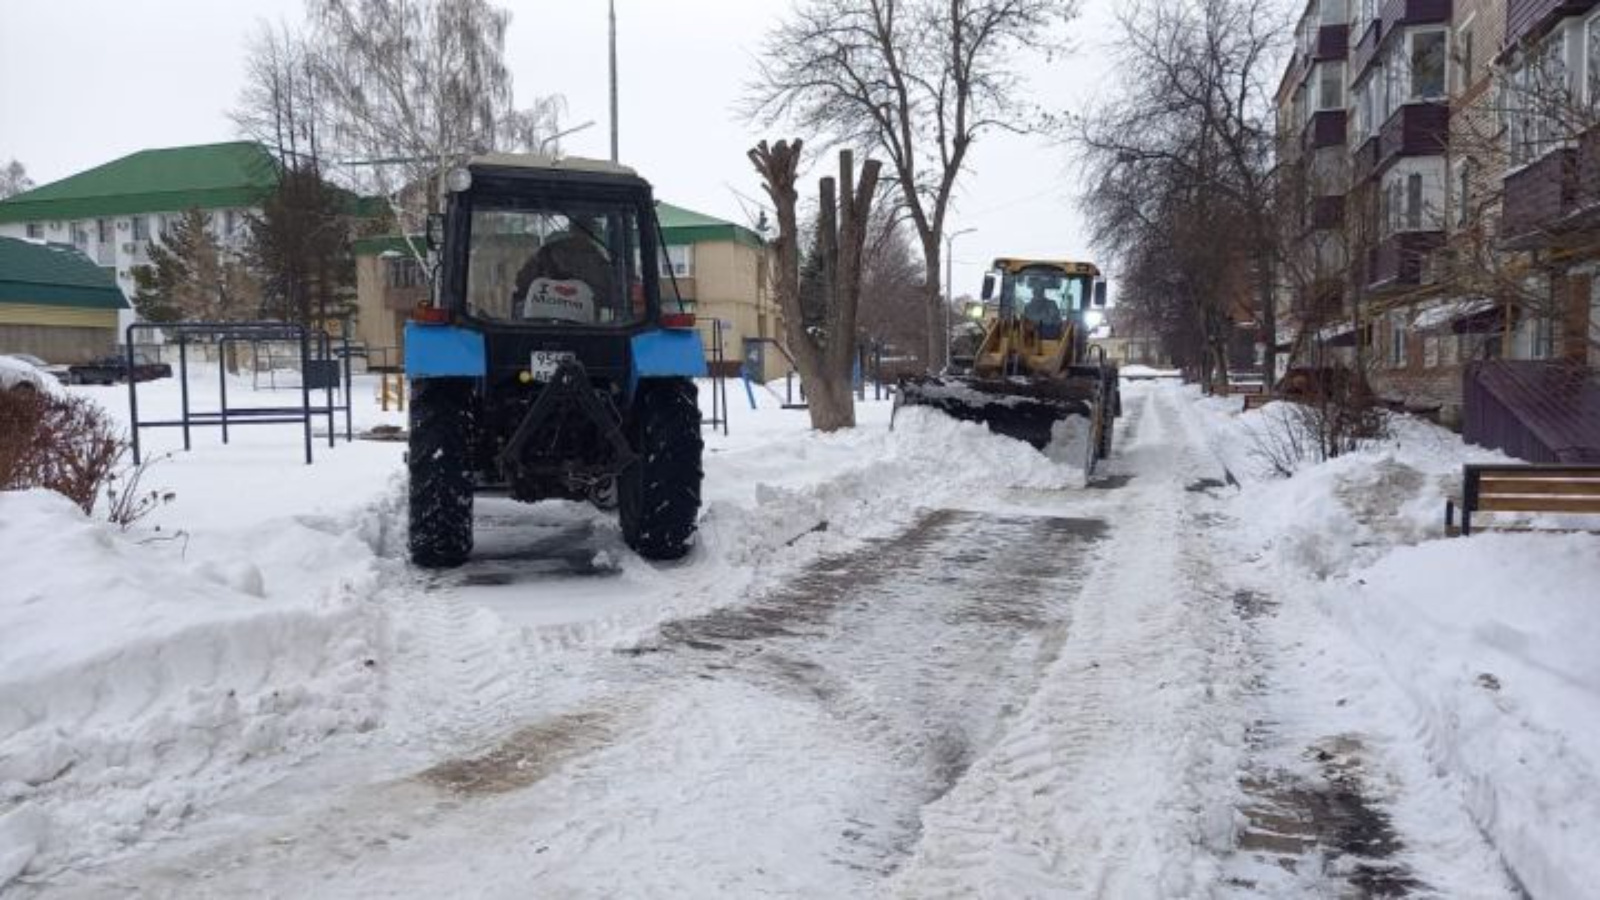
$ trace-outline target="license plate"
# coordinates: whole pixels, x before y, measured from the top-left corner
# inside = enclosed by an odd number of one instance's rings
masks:
[[[532,351],[529,370],[533,381],[547,381],[552,378],[560,364],[565,361],[575,359],[575,353],[568,351]]]

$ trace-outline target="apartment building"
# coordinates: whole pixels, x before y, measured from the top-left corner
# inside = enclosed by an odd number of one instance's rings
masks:
[[[141,151],[0,201],[0,235],[42,243],[70,244],[110,274],[129,301],[136,291],[132,268],[147,263],[150,244],[161,240],[187,210],[199,209],[207,215],[212,231],[226,248],[242,249],[247,237],[247,218],[278,183],[276,160],[256,142],[232,142]],[[121,325],[131,322],[132,310],[123,311]]]
[[[1600,137],[1582,117],[1600,98],[1600,0],[1311,0],[1301,9],[1296,48],[1277,93],[1280,159],[1290,209],[1287,259],[1279,299],[1279,346],[1295,365],[1359,364],[1380,396],[1397,405],[1457,421],[1463,401],[1463,367],[1477,359],[1592,358],[1600,315],[1596,269],[1600,198]]]

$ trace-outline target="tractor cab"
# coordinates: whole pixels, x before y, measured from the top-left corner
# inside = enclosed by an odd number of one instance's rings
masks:
[[[687,551],[698,507],[700,460],[699,416],[693,379],[707,374],[704,353],[693,315],[684,311],[674,283],[660,281],[661,234],[650,185],[630,169],[607,162],[514,155],[481,156],[446,176],[445,212],[430,219],[428,241],[437,261],[433,302],[417,309],[406,331],[406,370],[414,388],[412,421],[413,559],[425,565],[457,565],[471,548],[470,493],[493,490],[529,502],[552,498],[584,499],[621,510],[624,538],[647,557],[674,558]],[[465,491],[465,510],[438,526],[440,505],[457,504]],[[443,459],[453,479],[447,489],[438,489],[438,459]],[[656,496],[665,492],[678,500],[664,508]],[[670,454],[652,442],[672,442]]]

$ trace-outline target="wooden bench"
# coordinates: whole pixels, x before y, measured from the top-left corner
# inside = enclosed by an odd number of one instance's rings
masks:
[[[1473,514],[1478,513],[1543,513],[1600,516],[1600,465],[1467,464],[1464,468],[1461,500],[1447,500],[1445,522],[1447,534],[1466,536],[1474,531]],[[1454,522],[1459,508],[1460,526]]]
[[[1246,412],[1263,407],[1278,398],[1263,391],[1244,394],[1243,400],[1243,408]]]

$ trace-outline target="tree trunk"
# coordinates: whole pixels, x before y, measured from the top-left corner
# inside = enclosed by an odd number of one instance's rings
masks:
[[[944,371],[948,362],[946,355],[948,335],[947,318],[941,283],[941,255],[936,234],[931,243],[924,241],[923,246],[925,262],[925,303],[927,322],[927,335],[925,356],[927,373],[933,374]]]
[[[800,238],[795,208],[797,200],[795,185],[802,142],[781,142],[771,147],[764,141],[747,154],[762,176],[777,213],[779,236],[775,242],[777,271],[774,280],[775,293],[784,317],[789,346],[806,393],[812,427],[823,432],[855,426],[853,379],[856,350],[856,322],[871,200],[876,188],[881,164],[871,159],[864,164],[860,184],[856,185],[852,153],[841,151],[839,179],[825,178],[821,180],[818,251],[822,254],[825,312],[820,327],[808,328],[801,310],[799,263]]]

